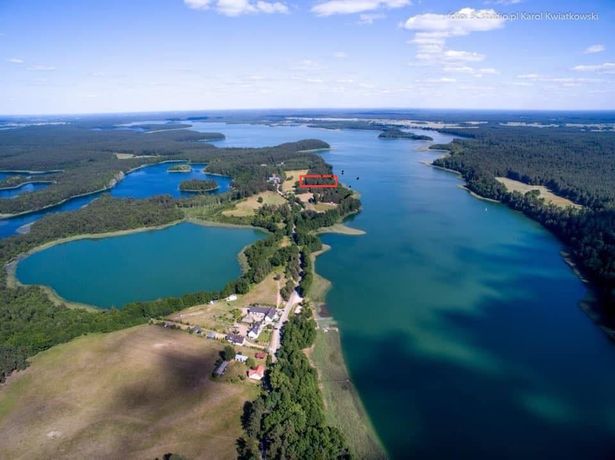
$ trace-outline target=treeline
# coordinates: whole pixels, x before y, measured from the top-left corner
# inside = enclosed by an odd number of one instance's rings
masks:
[[[115,180],[121,179],[123,173],[143,164],[150,164],[165,160],[187,160],[209,163],[207,170],[232,176],[235,196],[245,196],[267,189],[267,179],[273,172],[280,173],[283,168],[308,168],[323,161],[318,155],[303,151],[329,147],[326,143],[314,140],[283,144],[279,146],[254,149],[235,149],[217,148],[206,142],[222,138],[220,133],[201,133],[184,129],[145,133],[134,130],[94,129],[95,119],[87,123],[60,125],[34,126],[8,130],[0,130],[0,169],[15,170],[63,170],[53,175],[55,183],[39,191],[22,194],[10,200],[0,200],[0,213],[11,214],[34,210],[60,202],[74,196],[93,192],[107,187]],[[116,153],[133,154],[139,158],[118,159]]]
[[[192,180],[185,180],[180,183],[180,190],[184,192],[206,193],[220,188],[215,180],[205,179],[194,179]]]
[[[293,316],[284,327],[282,337],[282,346],[278,354],[278,361],[270,367],[262,394],[258,399],[251,403],[246,404],[243,422],[246,436],[238,441],[239,457],[243,459],[339,459],[350,458],[349,450],[340,431],[336,428],[328,426],[325,419],[323,403],[318,384],[318,378],[315,370],[310,364],[302,350],[313,345],[316,336],[315,325],[310,308],[304,308],[303,313]]]
[[[575,131],[573,139],[569,130],[550,129],[546,136],[542,130],[532,138],[537,128],[526,128],[522,131],[526,137],[513,137],[505,131],[513,128],[495,129],[483,138],[482,130],[475,134],[476,140],[454,141],[449,147],[451,155],[434,161],[434,165],[459,171],[467,182],[468,188],[479,195],[498,200],[538,221],[554,233],[568,246],[570,255],[583,274],[593,281],[599,289],[600,296],[610,311],[615,312],[615,201],[615,154],[615,133],[599,133]],[[495,180],[495,176],[504,176],[530,183],[546,185],[558,193],[585,204],[586,208],[579,210],[548,205],[534,193],[509,193],[504,186]],[[531,148],[535,149],[536,159],[531,159]],[[553,184],[566,184],[565,188],[558,188]]]
[[[453,152],[463,152],[443,160],[439,160],[439,164],[462,172],[472,170],[476,173],[484,172],[491,176],[502,176],[529,184],[547,186],[555,193],[592,209],[602,209],[615,207],[615,132],[597,132],[568,128],[541,128],[500,126],[499,125],[468,130],[445,129],[444,132],[457,135],[461,133],[472,138],[454,140],[448,147]]]
[[[155,301],[130,303],[122,308],[95,312],[54,305],[42,288],[35,286],[8,288],[6,271],[0,273],[0,382],[14,370],[25,367],[27,358],[39,352],[87,333],[96,332],[108,332],[145,323],[151,318],[159,318],[186,307],[226,297],[232,293],[244,293],[248,291],[251,283],[263,279],[271,268],[269,259],[275,252],[280,235],[272,235],[245,250],[249,269],[237,279],[230,282],[220,291],[190,293],[177,297],[171,297]],[[4,265],[14,259],[20,254],[48,242],[75,235],[132,229],[170,224],[184,217],[175,201],[165,196],[147,200],[126,200],[104,196],[86,207],[76,211],[49,215],[33,224],[30,233],[0,240],[0,264]]]
[[[402,139],[419,140],[432,141],[433,139],[432,137],[424,135],[418,135],[411,132],[403,131],[401,129],[392,127],[384,130],[379,134],[378,139]]]
[[[233,198],[243,198],[267,190],[273,190],[273,186],[266,181],[273,174],[282,175],[283,170],[298,169],[308,169],[324,165],[324,161],[319,155],[308,151],[330,147],[327,143],[317,140],[305,140],[297,142],[283,144],[273,148],[249,149],[226,149],[223,155],[219,155],[209,161],[205,171],[231,176],[233,180]]]

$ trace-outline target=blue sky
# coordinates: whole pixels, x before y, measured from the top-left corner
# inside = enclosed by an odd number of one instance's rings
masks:
[[[32,114],[256,108],[369,107],[522,109],[615,109],[615,2],[611,0],[569,1],[513,0],[447,1],[433,0],[0,0],[0,114]],[[586,17],[553,17],[552,13],[575,13]],[[527,12],[540,15],[528,19]]]

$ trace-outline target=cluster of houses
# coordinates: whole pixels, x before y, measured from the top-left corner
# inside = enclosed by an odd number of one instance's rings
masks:
[[[247,338],[254,340],[258,338],[266,326],[272,324],[276,323],[279,319],[278,311],[275,307],[258,305],[249,306],[246,314],[241,321],[249,326],[247,330]],[[226,336],[226,340],[235,345],[244,345],[246,340],[246,336],[239,334],[231,333]]]

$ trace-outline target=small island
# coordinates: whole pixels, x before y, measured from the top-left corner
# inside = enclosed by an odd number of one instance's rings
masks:
[[[170,166],[167,170],[167,172],[172,173],[188,173],[192,172],[192,167],[188,164],[183,163],[181,164],[176,164],[172,166]]]
[[[403,131],[398,128],[387,128],[377,137],[380,139],[405,139],[418,140],[433,141],[432,137],[424,135],[419,135],[409,132]]]
[[[210,179],[206,179],[202,180],[195,179],[193,180],[189,180],[183,181],[180,185],[180,189],[182,192],[205,193],[213,191],[218,189],[219,185],[215,181]]]

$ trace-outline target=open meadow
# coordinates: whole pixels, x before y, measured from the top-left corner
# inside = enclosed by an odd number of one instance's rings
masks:
[[[184,332],[146,325],[111,333],[84,336],[36,355],[28,369],[14,374],[0,390],[0,442],[3,458],[47,459],[52,458],[155,458],[171,452],[190,458],[236,458],[235,441],[242,434],[240,420],[243,404],[257,395],[258,387],[250,382],[228,383],[213,381],[210,376],[223,345],[219,342],[195,337]]]

